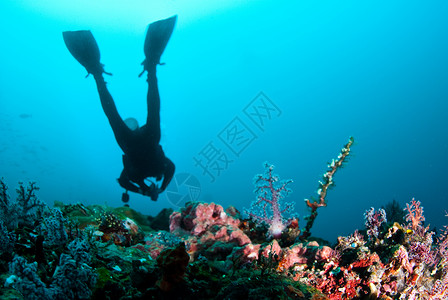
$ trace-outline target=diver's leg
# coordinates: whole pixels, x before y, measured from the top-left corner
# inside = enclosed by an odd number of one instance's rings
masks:
[[[158,144],[160,141],[161,134],[160,129],[160,98],[157,84],[156,67],[160,62],[160,58],[164,51],[173,31],[178,16],[174,16],[169,18],[152,23],[148,26],[144,46],[145,59],[143,63],[144,68],[148,73],[147,79],[148,85],[147,104],[148,108],[147,123],[147,131],[150,139]]]
[[[127,126],[122,119],[119,114],[113,99],[110,93],[107,88],[106,83],[102,75],[100,74],[94,74],[95,79],[102,107],[109,121],[111,127],[113,131],[117,142],[123,151],[127,154],[127,148],[128,138],[131,134],[131,130]]]
[[[91,32],[87,30],[82,30],[80,31],[69,31],[63,32],[63,37],[67,47],[71,54],[87,69],[88,73],[94,76],[103,109],[107,117],[120,147],[126,152],[124,148],[128,135],[129,137],[130,129],[125,124],[119,115],[115,105],[113,99],[108,90],[102,74],[105,73],[110,75],[112,74],[104,72],[103,64],[100,63],[100,51],[96,41]]]
[[[89,74],[98,74],[105,73],[111,75],[111,74],[104,71],[103,64],[100,63],[100,51],[96,41],[92,33],[88,30],[81,30],[77,31],[69,31],[63,32],[64,41],[68,49],[73,56],[79,63],[85,67]]]
[[[150,139],[157,144],[160,142],[161,135],[160,122],[160,98],[156,74],[156,65],[154,64],[147,67],[148,74],[147,79],[148,84],[147,103],[148,112],[147,117],[147,131]]]

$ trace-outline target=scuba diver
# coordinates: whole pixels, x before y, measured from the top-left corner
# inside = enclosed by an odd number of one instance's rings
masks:
[[[157,200],[159,194],[165,190],[173,177],[175,166],[173,162],[165,156],[164,152],[159,143],[161,138],[160,119],[160,101],[156,73],[156,67],[160,64],[160,58],[172,34],[177,17],[177,16],[151,23],[148,27],[144,45],[145,59],[142,64],[144,69],[140,76],[147,70],[148,91],[147,96],[147,107],[148,111],[146,124],[140,127],[135,119],[131,118],[123,121],[118,112],[113,99],[106,86],[103,74],[113,75],[104,71],[104,65],[100,63],[100,52],[95,39],[89,30],[63,32],[63,37],[68,50],[79,63],[87,69],[88,75],[92,74],[96,83],[102,107],[108,119],[116,140],[123,152],[123,170],[118,180],[119,184],[126,190],[122,197],[123,202],[129,202],[128,191],[134,192],[150,197],[153,201]],[[154,182],[146,178],[155,178]],[[145,179],[149,181],[149,185],[145,184]]]

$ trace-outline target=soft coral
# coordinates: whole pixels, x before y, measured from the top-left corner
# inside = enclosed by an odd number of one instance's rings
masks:
[[[283,209],[282,206],[281,200],[287,196],[292,191],[287,187],[293,180],[280,180],[279,176],[272,173],[274,166],[265,162],[264,165],[265,169],[265,173],[256,175],[254,179],[254,183],[256,187],[254,191],[257,195],[257,200],[252,203],[251,212],[246,211],[249,216],[259,223],[266,223],[269,227],[269,232],[273,237],[277,239],[281,237],[282,232],[286,227],[287,220],[284,216],[285,213],[290,212],[293,208],[293,203],[285,203]]]

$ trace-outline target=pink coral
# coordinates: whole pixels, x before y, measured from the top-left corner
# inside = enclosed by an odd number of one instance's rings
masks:
[[[240,220],[228,215],[224,210],[222,206],[214,203],[204,203],[196,202],[194,203],[190,203],[184,208],[182,208],[180,212],[178,211],[173,212],[170,217],[170,232],[175,232],[181,230],[189,232],[193,235],[199,236],[206,231],[212,226],[217,225],[228,225],[232,227],[238,227]]]
[[[279,265],[279,270],[286,271],[295,266],[307,264],[312,257],[312,253],[309,248],[308,248],[301,243],[300,244],[296,244],[283,250],[282,258]]]
[[[265,173],[256,175],[254,181],[256,187],[255,192],[257,195],[257,200],[252,204],[251,211],[247,212],[249,216],[259,223],[264,223],[269,225],[269,233],[276,239],[280,238],[283,231],[286,227],[287,219],[284,214],[291,211],[294,206],[290,203],[286,203],[283,209],[281,209],[281,200],[288,195],[292,191],[287,187],[293,180],[280,180],[279,176],[272,173],[274,166],[267,163],[265,163]]]
[[[273,255],[277,255],[279,258],[282,253],[282,249],[277,241],[278,240],[273,240],[272,242],[261,251],[261,253],[264,257],[268,258]]]
[[[233,248],[232,252],[228,257],[227,255],[227,259],[234,260],[238,259],[240,263],[243,264],[254,261],[258,260],[261,245],[259,244],[247,244],[241,247],[237,247]]]
[[[407,202],[406,207],[406,211],[407,209],[408,213],[406,216],[406,221],[411,222],[411,227],[414,231],[415,230],[419,227],[420,227],[422,222],[425,221],[425,217],[423,215],[423,208],[421,205],[420,201],[415,201],[415,198],[413,198],[410,206]]]
[[[179,211],[173,212],[170,217],[170,232],[180,237],[187,243],[187,249],[192,258],[196,257],[200,253],[212,256],[227,255],[232,251],[233,247],[247,245],[251,243],[250,238],[239,228],[240,220],[228,215],[224,210],[222,206],[212,203],[204,203],[197,202],[193,203],[188,203],[187,206]]]
[[[327,261],[334,257],[335,255],[335,251],[331,248],[327,246],[323,246],[322,248],[318,249],[317,254],[316,252],[315,259],[318,261]]]

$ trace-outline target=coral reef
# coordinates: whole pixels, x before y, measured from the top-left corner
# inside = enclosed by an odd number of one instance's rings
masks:
[[[96,279],[96,274],[91,267],[86,264],[90,261],[90,256],[87,252],[86,246],[80,246],[76,244],[83,244],[83,242],[75,240],[68,245],[71,255],[67,254],[61,254],[58,265],[52,277],[50,286],[43,282],[38,273],[38,263],[28,263],[24,257],[19,256],[15,256],[9,267],[9,272],[14,275],[10,275],[8,286],[12,286],[22,294],[25,299],[89,299],[92,293],[91,288],[95,285]]]
[[[438,234],[425,225],[425,218],[422,204],[414,199],[406,205],[405,213],[401,213],[397,202],[380,209],[370,208],[364,213],[365,227],[347,236],[340,236],[334,245],[317,238],[310,238],[310,230],[317,215],[317,208],[326,206],[327,191],[333,184],[334,175],[348,157],[354,139],[350,139],[336,160],[332,161],[319,186],[319,200],[306,200],[311,212],[304,230],[300,231],[298,218],[286,218],[291,206],[281,203],[290,191],[287,186],[291,181],[283,181],[272,173],[273,166],[265,163],[265,173],[255,178],[258,211],[248,211],[249,219],[243,219],[235,207],[224,208],[216,203],[189,202],[177,211],[164,210],[156,217],[147,217],[127,207],[115,208],[93,205],[55,203],[55,208],[50,208],[36,197],[36,183],[19,184],[16,200],[11,200],[4,182],[0,180],[0,290],[0,299],[255,299],[420,299],[425,300],[448,299],[448,225]]]

